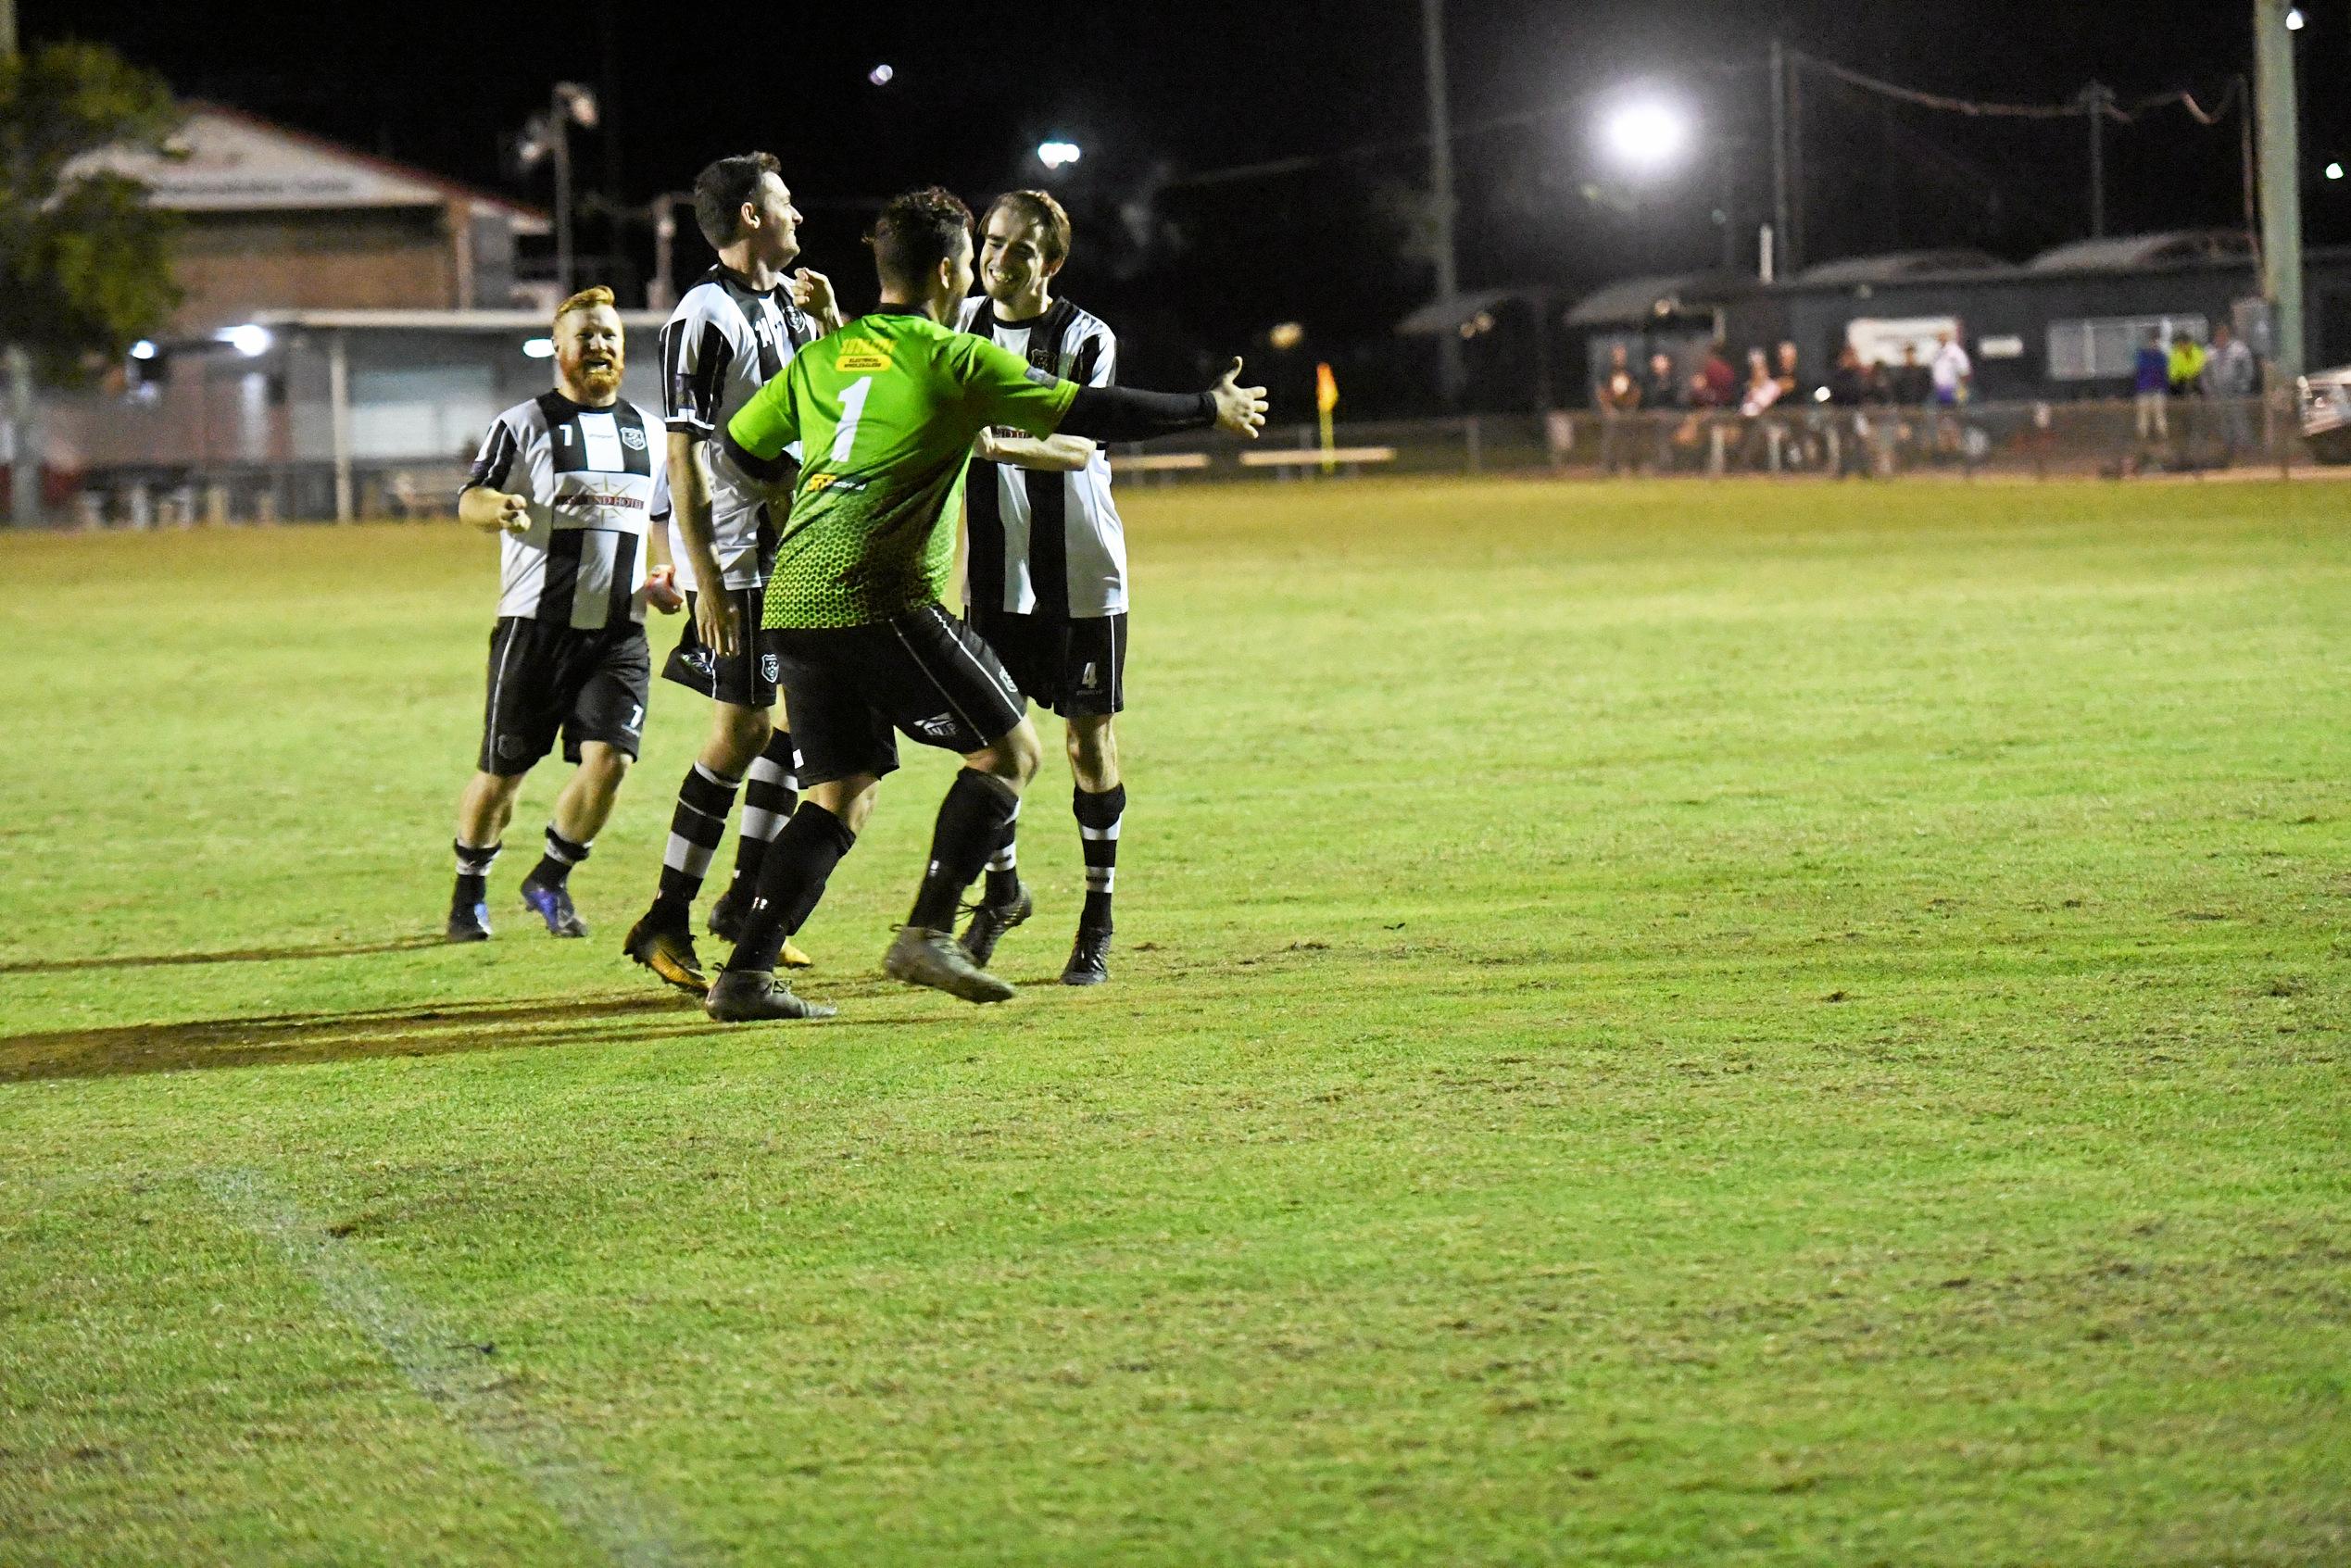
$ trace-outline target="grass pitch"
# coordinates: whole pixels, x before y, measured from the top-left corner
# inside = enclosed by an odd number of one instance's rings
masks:
[[[2351,1193],[2346,1193],[2345,685],[2351,583],[2337,487],[1361,484],[1129,492],[1138,587],[1115,983],[980,1010],[877,978],[949,764],[911,758],[804,939],[836,1023],[717,1033],[616,955],[653,883],[672,791],[706,722],[696,698],[658,684],[646,758],[577,885],[593,939],[549,941],[514,900],[559,771],[533,777],[494,885],[495,943],[439,947],[453,806],[476,742],[495,546],[447,526],[12,538],[0,804],[0,1530],[5,1562],[1554,1563],[2324,1563],[2351,1558]],[[999,958],[1016,981],[1057,973],[1083,884],[1057,759],[1023,822],[1041,912]]]

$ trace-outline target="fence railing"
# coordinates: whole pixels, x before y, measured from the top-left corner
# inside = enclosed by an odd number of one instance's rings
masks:
[[[1775,475],[1888,479],[1915,475],[2130,476],[2267,468],[2288,473],[2316,460],[2299,433],[2290,399],[2195,399],[1849,408],[1810,403],[1750,416],[1717,410],[1665,410],[1610,416],[1582,411],[1338,424],[1334,460],[1324,462],[1314,426],[1271,428],[1259,443],[1113,448],[1113,462],[1125,486],[1251,479],[1269,483],[1314,483],[1373,473],[1409,475],[1707,476]],[[168,526],[197,523],[320,520],[335,516],[335,472],[327,461],[121,466],[75,474],[53,499],[51,521],[69,526]],[[466,465],[445,457],[354,464],[350,476],[354,515],[373,520],[451,516]]]

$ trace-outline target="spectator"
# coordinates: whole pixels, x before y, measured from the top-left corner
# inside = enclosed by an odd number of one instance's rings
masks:
[[[1872,470],[1880,477],[1891,477],[1895,470],[1901,421],[1895,410],[1896,399],[1892,370],[1881,362],[1872,361],[1864,366],[1861,400],[1865,412],[1855,420],[1870,445]]]
[[[1638,464],[1636,446],[1637,417],[1641,399],[1641,386],[1629,369],[1628,346],[1619,343],[1611,347],[1609,365],[1599,387],[1597,399],[1602,423],[1602,460],[1604,470],[1611,474]]]
[[[1737,402],[1737,376],[1727,356],[1727,345],[1718,338],[1711,345],[1702,371],[1709,392],[1707,407],[1729,408]]]
[[[2225,461],[2232,465],[2240,452],[2253,446],[2250,401],[2258,392],[2258,368],[2250,348],[2225,323],[2216,326],[2210,362],[2205,376],[2211,395],[2219,401],[2225,445]]]
[[[1766,416],[1780,401],[1781,384],[1772,371],[1766,351],[1759,347],[1748,351],[1748,375],[1739,403],[1739,412],[1747,424],[1740,446],[1740,462],[1761,469],[1767,466],[1777,423]]]
[[[1867,448],[1868,420],[1860,411],[1864,400],[1866,374],[1857,351],[1849,344],[1841,349],[1825,385],[1832,413],[1837,477],[1868,472]]]
[[[1653,467],[1659,471],[1669,471],[1675,465],[1674,437],[1678,421],[1670,416],[1682,403],[1682,384],[1671,356],[1662,351],[1652,355],[1642,390],[1642,402],[1651,425]]]
[[[1931,386],[1930,375],[1919,360],[1917,345],[1913,342],[1904,344],[1902,364],[1890,374],[1892,400],[1903,407],[1921,407],[1929,401]]]
[[[2184,469],[2191,465],[2196,414],[2195,401],[2204,395],[2204,374],[2209,356],[2192,332],[2183,332],[2174,336],[2167,367],[2169,395],[2181,401],[2174,429],[2175,466]]]
[[[2159,329],[2150,328],[2134,358],[2135,432],[2138,441],[2144,443],[2169,439],[2169,425],[2167,406],[2169,383],[2169,364]]]

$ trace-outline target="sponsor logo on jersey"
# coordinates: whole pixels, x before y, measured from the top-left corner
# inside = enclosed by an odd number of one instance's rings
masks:
[[[836,356],[836,370],[845,373],[864,373],[886,372],[892,369],[893,361],[889,351],[882,345],[869,343],[844,345]]]
[[[942,714],[915,721],[914,728],[925,735],[937,739],[949,739],[957,733],[951,715]]]
[[[861,493],[869,487],[870,480],[864,476],[819,472],[811,475],[806,482],[805,489],[811,495],[836,489],[845,494]]]
[[[642,429],[635,426],[624,426],[621,431],[621,439],[625,446],[637,450],[646,449],[647,443],[646,433]]]

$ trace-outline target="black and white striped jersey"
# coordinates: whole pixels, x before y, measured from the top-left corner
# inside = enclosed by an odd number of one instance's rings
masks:
[[[554,390],[502,412],[484,441],[465,485],[525,494],[533,502],[528,533],[502,533],[499,616],[527,618],[586,630],[644,620],[648,528],[666,525],[671,511],[664,451],[657,423],[625,399],[605,408],[585,408]]]
[[[967,602],[1010,612],[1061,618],[1096,618],[1127,611],[1126,552],[1106,452],[1098,445],[1087,468],[1068,472],[1031,470],[974,459],[965,491],[969,533]],[[997,319],[994,303],[983,295],[964,301],[959,321],[962,330],[987,337],[1048,374],[1096,388],[1115,384],[1115,336],[1101,320],[1061,299],[1036,320],[1008,322]]]
[[[660,340],[665,420],[670,431],[698,437],[710,475],[714,543],[727,588],[751,588],[762,585],[776,546],[775,530],[753,489],[724,457],[716,433],[753,395],[819,335],[814,322],[791,301],[782,285],[766,291],[754,290],[741,274],[716,265],[685,293],[661,331]],[[673,530],[673,552],[681,588],[696,588],[690,561]],[[797,445],[786,451],[797,461]]]

